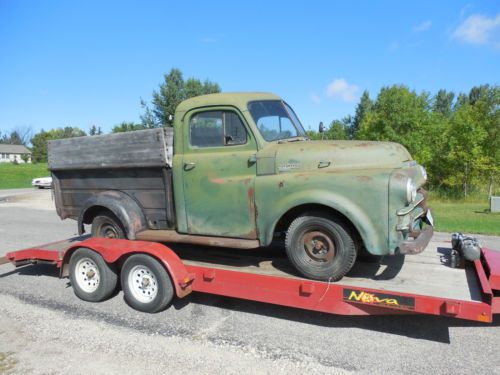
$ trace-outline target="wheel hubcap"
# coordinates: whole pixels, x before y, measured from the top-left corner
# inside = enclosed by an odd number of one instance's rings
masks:
[[[132,293],[134,298],[143,303],[147,303],[152,301],[156,296],[158,292],[158,283],[156,275],[147,267],[143,265],[138,265],[133,268],[130,272],[128,278],[128,282],[129,288]]]
[[[333,242],[329,236],[324,233],[320,231],[312,231],[307,233],[303,237],[303,241],[304,249],[307,255],[313,260],[319,262],[326,262],[332,260],[335,256],[335,246]]]
[[[108,238],[119,238],[118,232],[114,226],[110,224],[103,224],[101,227],[99,232],[101,237]]]
[[[99,270],[97,265],[94,261],[89,258],[83,258],[77,262],[75,269],[75,278],[78,285],[81,289],[88,293],[94,292],[99,286],[100,279],[100,275]]]

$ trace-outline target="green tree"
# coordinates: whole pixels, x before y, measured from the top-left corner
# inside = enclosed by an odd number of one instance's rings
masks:
[[[453,109],[453,102],[455,95],[453,92],[447,92],[446,90],[440,89],[433,99],[432,107],[432,111],[438,113],[442,114],[443,116],[448,117],[452,115]]]
[[[329,128],[325,131],[324,139],[341,140],[345,140],[349,139],[349,132],[353,121],[352,117],[349,115],[339,120],[335,120],[330,123]]]
[[[339,120],[334,120],[330,125],[330,126],[327,132],[326,131],[328,140],[329,139],[338,140],[344,140],[348,139],[348,131],[343,121]]]
[[[66,127],[62,128],[52,129],[48,131],[44,131],[43,129],[33,137],[31,141],[32,145],[32,158],[33,162],[47,162],[47,148],[49,139],[50,140],[77,137],[87,135],[84,131],[76,127]]]
[[[0,144],[4,144],[21,145],[27,146],[30,142],[32,134],[32,127],[20,127],[13,130],[8,134],[0,134]]]
[[[127,122],[123,122],[114,126],[111,131],[113,133],[129,132],[130,131],[143,130],[148,128],[148,127],[141,123]]]
[[[394,141],[404,144],[412,154],[416,155],[420,152],[422,144],[427,140],[422,139],[422,129],[427,125],[430,120],[429,112],[427,110],[429,106],[429,96],[425,93],[419,94],[405,86],[395,86],[382,88],[376,99],[372,110],[364,118],[358,133],[358,138],[385,141]]]
[[[465,196],[467,196],[471,185],[481,183],[481,178],[488,166],[488,159],[485,154],[482,145],[488,135],[483,124],[484,119],[474,107],[468,103],[458,106],[451,120],[451,125],[447,133],[447,149],[445,161],[447,166],[447,175],[443,181],[445,185],[453,189],[462,189]]]
[[[349,129],[349,138],[352,139],[356,138],[356,135],[360,127],[360,125],[365,117],[372,109],[373,103],[369,96],[369,93],[366,89],[361,96],[360,101],[356,107],[354,116],[351,127]]]
[[[465,104],[469,103],[469,97],[464,93],[459,93],[457,97],[457,99],[454,106],[454,110]]]
[[[101,127],[96,127],[96,125],[92,125],[89,131],[89,135],[92,136],[97,135],[101,135],[103,133]]]
[[[184,100],[192,97],[206,94],[217,93],[221,91],[220,86],[216,83],[209,81],[208,79],[203,82],[195,78],[190,78],[186,81],[184,81],[182,72],[178,68],[173,68],[169,73],[164,75],[164,81],[159,85],[159,89],[153,91],[152,98],[152,109],[141,99],[141,105],[145,111],[141,118],[142,123],[146,128],[157,127],[168,127],[173,125],[173,118],[177,105]]]
[[[469,103],[473,108],[476,117],[477,125],[481,126],[487,135],[484,139],[481,147],[485,161],[483,165],[483,179],[488,182],[489,190],[488,188],[489,195],[493,195],[493,185],[498,182],[500,175],[500,86],[497,85],[491,86],[487,84],[474,87],[470,90],[469,97]]]

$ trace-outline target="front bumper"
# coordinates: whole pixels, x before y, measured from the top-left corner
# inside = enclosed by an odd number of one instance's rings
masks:
[[[418,197],[415,202],[402,209],[398,210],[397,214],[399,218],[397,228],[403,237],[403,240],[396,249],[396,253],[405,254],[418,254],[425,250],[432,237],[434,231],[433,226],[433,220],[429,209],[426,204],[427,198],[427,193],[424,189],[420,188],[418,192]],[[424,222],[428,224],[424,229],[423,226]]]
[[[403,242],[399,247],[399,254],[407,254],[409,255],[418,254],[424,251],[433,235],[434,229],[432,226],[428,226],[424,229],[419,231],[413,231],[410,235],[410,237],[413,237],[413,240],[407,240]]]

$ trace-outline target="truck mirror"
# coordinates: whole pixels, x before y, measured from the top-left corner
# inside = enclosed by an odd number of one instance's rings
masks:
[[[323,133],[325,130],[325,128],[323,122],[320,122],[319,125],[319,133]]]

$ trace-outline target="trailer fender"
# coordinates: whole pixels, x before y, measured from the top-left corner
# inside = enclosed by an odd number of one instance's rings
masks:
[[[181,298],[191,293],[191,284],[194,279],[195,275],[188,272],[186,268],[180,259],[171,249],[164,245],[156,242],[136,241],[131,241],[123,239],[95,238],[91,238],[75,245],[67,249],[63,257],[61,267],[61,277],[68,276],[69,270],[69,263],[72,253],[79,248],[87,248],[100,254],[107,263],[114,263],[121,264],[124,259],[131,255],[140,253],[149,255],[157,259],[165,267],[169,274],[178,297]]]
[[[142,209],[138,203],[131,197],[123,192],[111,190],[98,193],[89,198],[82,207],[78,220],[78,228],[80,236],[85,232],[83,224],[90,224],[96,209],[97,211],[101,207],[110,210],[120,221],[124,227],[128,239],[135,240],[137,232],[147,229],[147,222]]]

